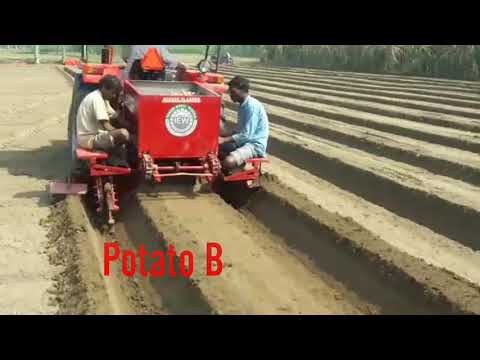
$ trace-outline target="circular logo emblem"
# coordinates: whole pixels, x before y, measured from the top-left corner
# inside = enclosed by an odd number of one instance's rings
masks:
[[[184,137],[190,135],[196,129],[197,125],[197,115],[195,111],[191,106],[187,105],[177,105],[171,109],[167,114],[166,119],[166,126],[168,130],[173,136],[180,137]]]

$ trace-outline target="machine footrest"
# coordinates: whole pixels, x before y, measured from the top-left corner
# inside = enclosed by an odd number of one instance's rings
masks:
[[[104,160],[108,158],[108,154],[104,152],[95,152],[79,148],[77,149],[76,150],[76,155],[78,159],[83,160]]]
[[[87,184],[76,183],[58,182],[49,182],[49,193],[53,195],[83,195],[87,194],[88,187]]]

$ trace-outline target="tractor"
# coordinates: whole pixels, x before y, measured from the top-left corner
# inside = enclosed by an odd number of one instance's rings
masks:
[[[119,184],[125,181],[135,188],[138,184],[138,180],[152,184],[162,184],[170,180],[189,179],[191,184],[200,183],[207,186],[212,192],[221,192],[227,183],[247,189],[257,189],[260,185],[263,163],[268,162],[265,158],[250,159],[242,168],[232,174],[224,173],[218,154],[218,139],[221,131],[223,111],[222,95],[227,89],[222,75],[216,73],[218,63],[214,71],[204,62],[199,63],[198,70],[188,70],[177,73],[174,81],[134,80],[123,80],[124,88],[120,105],[112,103],[113,108],[121,106],[126,121],[131,125],[133,142],[129,146],[129,167],[117,167],[109,164],[109,154],[101,151],[90,151],[77,147],[76,134],[76,115],[78,107],[85,96],[98,88],[98,83],[103,76],[109,74],[121,77],[121,66],[113,63],[112,48],[105,47],[102,57],[102,64],[80,63],[75,79],[68,123],[68,136],[71,159],[70,175],[65,182],[50,182],[50,194],[55,195],[78,194],[90,196],[94,199],[97,214],[103,214],[103,219],[112,229],[115,222],[114,214],[119,211]],[[154,62],[143,59],[142,64],[149,64],[145,71],[158,71]]]
[[[210,46],[207,44],[204,58],[197,64],[197,68],[202,68],[202,67],[210,69],[216,73],[218,71],[219,65],[233,65],[233,59],[229,55],[225,54],[221,56],[221,46],[217,45],[216,51],[213,55],[209,55],[210,53]]]

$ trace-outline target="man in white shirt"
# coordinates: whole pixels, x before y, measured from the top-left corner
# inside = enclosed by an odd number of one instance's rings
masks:
[[[126,54],[124,54],[123,59],[127,65],[124,71],[124,79],[130,79],[131,70],[135,63],[141,61],[149,49],[152,48],[156,49],[158,53],[162,58],[167,68],[170,69],[184,70],[186,69],[185,65],[177,61],[168,50],[165,45],[130,45],[128,50]]]
[[[89,150],[101,150],[109,152],[126,144],[130,139],[130,135],[127,129],[123,128],[115,128],[110,122],[118,117],[118,113],[111,107],[110,102],[118,100],[123,88],[121,81],[116,77],[112,75],[107,75],[100,80],[98,90],[92,92],[83,99],[78,109],[76,121],[77,123],[77,141],[79,147]],[[125,161],[119,161],[122,163],[117,166],[125,166]]]

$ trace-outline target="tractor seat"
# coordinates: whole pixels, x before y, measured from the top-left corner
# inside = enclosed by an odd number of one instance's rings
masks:
[[[108,154],[104,152],[95,152],[80,148],[76,148],[76,155],[78,159],[83,160],[104,160],[108,158]]]

